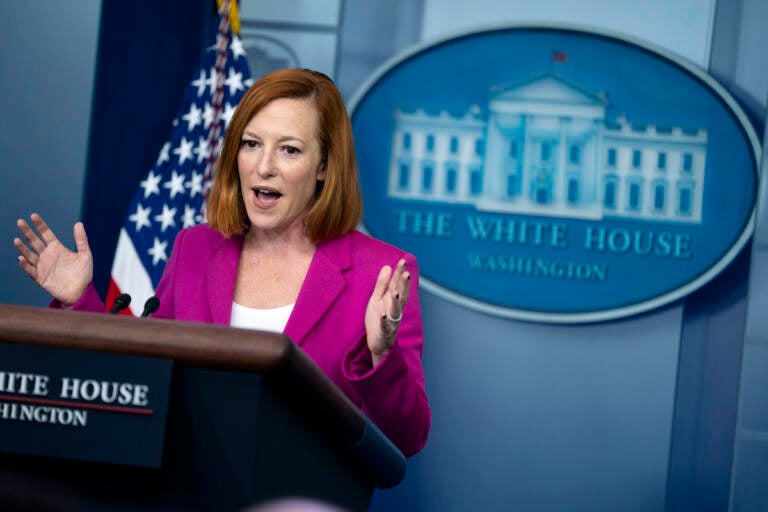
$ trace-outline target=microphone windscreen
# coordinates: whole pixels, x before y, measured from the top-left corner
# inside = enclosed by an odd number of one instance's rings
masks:
[[[144,309],[140,317],[146,317],[155,312],[159,307],[160,301],[156,296],[152,296],[145,302]]]
[[[109,312],[110,313],[114,314],[126,308],[130,305],[131,301],[130,295],[123,293],[116,298],[114,303],[112,307]]]

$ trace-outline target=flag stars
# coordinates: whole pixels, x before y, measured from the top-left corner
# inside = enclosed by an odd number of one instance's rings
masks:
[[[185,183],[185,185],[189,190],[190,197],[193,198],[199,193],[202,194],[203,188],[203,174],[200,174],[193,172],[190,180]]]
[[[171,199],[173,199],[177,193],[184,194],[184,174],[179,174],[174,170],[170,179],[164,183],[163,187],[169,190],[169,194]]]
[[[179,157],[179,165],[181,165],[188,159],[192,159],[192,149],[194,144],[193,141],[189,141],[184,137],[182,137],[179,147],[173,150],[173,153]]]
[[[234,36],[230,44],[230,49],[236,61],[240,57],[246,55],[241,39],[237,36]]]
[[[170,149],[170,142],[166,142],[163,147],[162,147],[155,166],[158,166],[164,162],[168,162],[170,159],[169,153]]]
[[[175,208],[169,208],[167,204],[164,204],[162,213],[154,217],[155,221],[161,224],[160,232],[164,232],[169,227],[175,227],[176,225],[174,217],[176,215],[177,209]]]
[[[152,256],[152,261],[153,265],[157,266],[160,261],[166,261],[167,259],[166,251],[168,243],[167,241],[161,241],[155,236],[153,246],[147,251],[150,256]]]
[[[244,89],[242,78],[242,73],[236,72],[230,68],[226,79],[224,83],[229,89],[230,96],[234,96],[237,91]]]
[[[247,64],[250,52],[241,38],[233,36],[217,41],[219,47],[209,46],[203,56],[205,63],[188,76],[183,98],[184,102],[175,118],[169,124],[173,126],[172,134],[161,148],[154,148],[156,161],[143,177],[130,207],[123,219],[123,228],[128,235],[142,267],[149,275],[152,287],[156,286],[164,267],[171,255],[174,238],[180,229],[186,229],[206,221],[204,197],[211,191],[210,165],[219,153],[225,128],[232,120],[237,104],[244,92],[254,82],[250,77]],[[125,283],[125,288],[146,286],[135,281],[136,269],[115,266],[115,281]],[[218,60],[221,56],[216,50],[226,51],[226,61]]]
[[[202,110],[197,107],[196,104],[192,103],[189,112],[182,116],[182,119],[187,122],[187,130],[191,131],[198,125],[202,123]]]
[[[209,88],[209,93],[212,97],[215,93],[217,84],[217,74],[215,68],[212,67],[210,70],[210,74],[206,82]]]
[[[235,109],[230,103],[226,103],[224,110],[222,114],[222,120],[223,118],[225,124],[225,128],[227,127],[233,116]]]
[[[197,163],[199,164],[206,160],[210,153],[210,146],[207,140],[203,137],[199,137],[198,143],[193,151],[197,156]]]
[[[191,82],[192,85],[197,88],[197,95],[198,97],[202,96],[205,91],[207,85],[206,74],[204,70],[200,70],[200,74],[199,77]]]
[[[151,227],[151,224],[149,220],[149,216],[151,212],[151,207],[143,208],[141,204],[137,204],[137,208],[136,212],[129,216],[129,220],[135,224],[135,231],[138,232],[144,227]]]
[[[203,118],[204,122],[204,128],[207,129],[209,128],[213,121],[215,116],[215,112],[213,108],[210,103],[206,103],[204,106]]]
[[[182,217],[183,228],[187,228],[196,225],[196,210],[189,205],[190,204],[185,204],[184,209],[185,207]]]
[[[162,176],[154,174],[153,170],[150,170],[149,174],[146,179],[140,182],[140,187],[144,188],[144,199],[148,198],[148,197],[154,193],[159,195],[160,191],[158,186],[161,180],[162,180]]]

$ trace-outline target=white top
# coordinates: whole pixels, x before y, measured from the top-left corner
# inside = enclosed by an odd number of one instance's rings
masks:
[[[238,304],[233,301],[230,325],[234,327],[245,328],[273,332],[282,333],[286,325],[294,307],[294,303],[288,305],[275,308],[263,309],[250,308]]]

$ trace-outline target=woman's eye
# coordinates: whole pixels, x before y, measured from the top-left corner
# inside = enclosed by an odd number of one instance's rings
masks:
[[[241,147],[254,148],[256,148],[258,145],[257,141],[253,140],[242,140],[241,143]]]
[[[301,151],[297,148],[292,146],[284,146],[283,149],[288,155],[298,155]]]

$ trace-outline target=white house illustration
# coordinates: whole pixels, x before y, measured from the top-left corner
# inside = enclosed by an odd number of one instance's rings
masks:
[[[605,217],[629,217],[643,220],[700,223],[707,148],[707,130],[631,124],[624,116],[611,120],[606,119],[607,99],[603,94],[586,91],[552,74],[546,74],[521,84],[493,87],[488,94],[486,115],[475,105],[462,116],[453,116],[444,111],[439,113],[396,111],[387,195],[394,198],[474,205],[478,210],[600,220]]]

